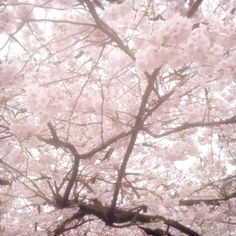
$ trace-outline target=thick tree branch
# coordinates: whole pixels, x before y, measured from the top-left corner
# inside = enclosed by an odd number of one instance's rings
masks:
[[[51,122],[48,122],[47,124],[50,131],[54,140],[57,141],[60,139],[58,137],[56,131],[53,126]]]
[[[68,199],[72,188],[75,182],[77,175],[78,171],[79,163],[81,159],[86,159],[90,158],[98,152],[103,150],[118,140],[129,135],[134,132],[135,132],[135,129],[133,129],[128,132],[124,133],[124,132],[110,139],[92,150],[90,152],[80,155],[77,150],[75,146],[69,142],[64,141],[60,140],[53,125],[49,122],[48,125],[50,131],[52,136],[52,138],[46,138],[39,136],[37,136],[39,140],[44,142],[57,148],[61,148],[68,149],[74,158],[74,159],[71,171],[72,172],[68,183],[64,193],[63,197],[57,196],[56,201],[56,206],[59,208],[63,208],[67,206]]]
[[[113,137],[101,144],[96,147],[90,151],[86,153],[82,153],[80,156],[81,159],[88,159],[90,158],[98,152],[103,150],[110,146],[110,145],[114,143],[120,139],[125,137],[128,136],[134,132],[135,132],[135,129],[131,129],[131,130],[127,132],[123,132]]]
[[[200,6],[203,1],[204,0],[196,0],[196,3],[195,1],[189,10],[187,14],[187,17],[190,18],[194,15]]]
[[[11,182],[7,180],[3,179],[0,178],[0,185],[2,186],[11,185]]]
[[[115,186],[115,188],[111,205],[111,207],[109,215],[110,224],[112,224],[113,218],[114,213],[119,192],[122,181],[128,161],[131,154],[133,150],[134,145],[136,141],[139,130],[143,128],[145,110],[149,97],[153,89],[154,83],[159,72],[161,68],[157,68],[159,69],[155,69],[151,75],[147,74],[146,74],[148,81],[148,83],[141,102],[139,110],[134,127],[135,131],[132,134],[124,157],[120,168],[118,173],[118,177]]]
[[[71,176],[67,185],[62,199],[61,206],[62,208],[66,206],[67,205],[67,201],[68,201],[71,190],[76,180],[76,179],[78,172],[79,163],[79,159],[74,157],[74,162],[72,168],[72,172]]]
[[[153,223],[162,222],[166,225],[170,227],[172,227],[187,235],[192,236],[200,236],[198,233],[188,227],[185,226],[176,221],[169,219],[159,215],[152,215],[144,214],[130,210],[125,210],[116,207],[114,210],[113,219],[113,223],[116,224],[122,224],[130,222],[137,225],[141,223]],[[110,207],[104,206],[101,203],[93,205],[80,202],[79,205],[80,209],[84,214],[89,215],[91,214],[97,217],[103,221],[107,224],[109,224]],[[111,225],[111,227],[115,227],[115,225]]]
[[[165,224],[174,228],[182,232],[183,233],[187,234],[185,235],[194,236],[200,236],[200,234],[199,234],[188,227],[185,226],[176,221],[167,219],[167,220],[164,221]]]
[[[56,140],[53,138],[45,138],[39,135],[37,137],[39,140],[44,142],[57,148],[64,148],[69,150],[74,157],[79,158],[80,158],[80,156],[76,149],[74,145],[68,142],[60,140]]]
[[[40,137],[38,138],[41,140],[56,147],[63,147],[69,149],[74,158],[72,166],[71,171],[72,172],[67,185],[64,193],[62,197],[60,197],[59,193],[57,193],[58,195],[56,199],[56,203],[55,203],[58,208],[63,208],[67,206],[68,199],[72,188],[76,180],[77,175],[78,173],[78,169],[80,161],[80,156],[75,147],[75,146],[70,143],[66,142],[60,140],[57,134],[55,129],[51,123],[50,121],[48,124],[48,126],[52,136],[52,139],[48,139]]]
[[[220,204],[219,200],[221,199],[200,199],[196,200],[189,199],[185,200],[180,200],[179,203],[180,206],[190,206],[197,205],[203,203],[207,205],[220,205]]]
[[[84,0],[89,10],[89,11],[94,19],[98,28],[107,35],[115,42],[116,42],[119,48],[124,52],[134,61],[135,61],[135,57],[131,50],[125,45],[116,32],[99,17],[93,4],[90,0]]]
[[[85,153],[79,154],[76,148],[72,143],[64,141],[57,139],[59,140],[52,138],[45,138],[39,135],[37,137],[39,140],[44,142],[57,148],[61,148],[68,149],[71,153],[73,156],[77,156],[80,159],[89,159],[97,153],[105,149],[120,139],[130,135],[131,134],[135,131],[135,129],[131,129],[131,130],[127,132],[123,132],[113,137],[101,144],[96,147],[90,151]]]
[[[138,227],[144,231],[147,235],[158,236],[165,236],[163,235],[168,236],[175,236],[171,234],[170,233],[158,228],[153,230],[153,229],[148,228],[139,226]]]

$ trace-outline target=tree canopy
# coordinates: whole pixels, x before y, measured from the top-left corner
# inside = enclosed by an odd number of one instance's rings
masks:
[[[236,33],[235,0],[135,0],[1,0],[0,5],[0,214],[0,235],[80,235],[89,236],[106,235],[207,236],[236,236],[236,138],[235,134],[236,114]]]

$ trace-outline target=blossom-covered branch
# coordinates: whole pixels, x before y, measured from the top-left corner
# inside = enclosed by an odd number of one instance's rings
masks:
[[[235,191],[235,132],[236,127],[235,104],[236,45],[235,36],[235,0],[222,1],[200,0],[181,1],[177,0],[150,1],[120,0],[48,0],[26,0],[19,2],[11,0],[0,3],[1,58],[0,63],[0,157],[1,216],[0,235],[118,235],[170,235],[234,235],[236,198]]]
[[[176,133],[193,128],[202,127],[212,127],[216,126],[223,125],[235,124],[236,122],[236,116],[233,116],[233,117],[223,120],[208,122],[199,122],[189,123],[185,123],[178,127],[171,129],[168,131],[164,132],[160,134],[156,134],[154,133],[149,129],[145,127],[144,126],[144,131],[148,133],[150,135],[155,138],[159,138],[163,137]]]
[[[135,57],[132,51],[125,45],[116,32],[99,17],[93,4],[90,0],[84,0],[90,12],[94,19],[99,30],[100,30],[109,36],[113,41],[117,43],[118,47],[123,51],[134,61],[135,59]]]
[[[118,173],[118,177],[116,183],[110,210],[109,217],[110,224],[114,223],[113,222],[113,217],[119,192],[127,164],[134,147],[137,137],[139,131],[143,128],[144,120],[144,116],[147,103],[150,95],[153,90],[153,88],[156,78],[158,75],[160,71],[161,67],[159,68],[154,70],[151,75],[147,73],[146,72],[146,76],[148,81],[144,94],[143,93],[142,99],[136,119],[135,124],[134,126],[135,130],[132,134],[128,145],[121,165]]]

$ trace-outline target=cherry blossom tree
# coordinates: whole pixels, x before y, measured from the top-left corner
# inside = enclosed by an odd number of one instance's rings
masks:
[[[235,171],[236,157],[235,137],[236,79],[236,33],[235,0],[139,0],[37,0],[0,0],[0,105],[0,190],[0,235],[90,235],[158,235],[221,236],[236,235],[236,175]]]

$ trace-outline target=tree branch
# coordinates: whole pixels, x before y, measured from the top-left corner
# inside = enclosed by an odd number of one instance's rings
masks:
[[[198,233],[188,227],[185,226],[178,222],[164,217],[159,215],[152,215],[144,214],[130,210],[125,210],[116,207],[114,210],[113,221],[113,223],[118,224],[123,224],[129,222],[130,222],[137,225],[137,224],[142,223],[156,223],[161,221],[162,222],[166,225],[174,228],[187,235],[192,236],[200,236]],[[100,203],[99,202],[99,206],[95,204],[94,205],[85,203],[79,202],[80,211],[87,215],[91,214],[97,217],[107,224],[109,224],[110,207],[104,206]],[[115,227],[117,225],[111,225],[111,227]]]
[[[72,166],[71,171],[72,172],[67,185],[64,193],[62,198],[58,193],[57,193],[56,203],[55,203],[58,208],[62,208],[66,207],[71,190],[76,180],[77,175],[78,173],[78,169],[80,161],[80,156],[75,147],[75,146],[70,143],[66,142],[60,140],[56,132],[56,131],[50,121],[48,124],[48,126],[53,138],[52,139],[48,139],[40,137],[37,137],[41,140],[56,147],[63,147],[70,150],[70,151],[74,158]]]
[[[139,226],[138,227],[144,231],[147,235],[158,236],[165,236],[163,235],[170,236],[175,236],[163,230],[158,228],[153,230],[153,229],[148,228]]]
[[[97,27],[104,33],[110,37],[113,41],[117,43],[118,47],[125,53],[126,53],[134,62],[136,58],[135,57],[131,50],[125,45],[116,32],[99,17],[93,4],[90,0],[84,0],[84,1],[96,23]]]
[[[203,1],[204,0],[196,0],[196,2],[192,5],[187,14],[187,17],[190,18],[194,15],[200,6]]]
[[[80,156],[78,152],[77,151],[77,150],[74,145],[68,142],[60,140],[56,140],[53,138],[45,138],[39,135],[37,135],[37,137],[39,140],[44,142],[57,148],[64,148],[69,150],[74,157],[79,158],[80,158]]]
[[[58,196],[56,200],[56,205],[58,208],[62,208],[66,207],[70,192],[75,182],[78,171],[79,163],[81,159],[86,159],[90,158],[98,152],[103,150],[118,140],[131,134],[136,131],[134,130],[136,129],[132,129],[128,132],[124,133],[124,132],[112,138],[95,148],[89,152],[85,153],[81,155],[78,152],[75,146],[69,142],[64,141],[60,140],[52,124],[49,121],[48,126],[52,136],[52,138],[45,138],[41,136],[36,136],[39,140],[44,142],[57,148],[63,148],[68,149],[74,158],[74,160],[71,171],[72,173],[64,193],[63,197]]]
[[[67,225],[71,223],[75,220],[81,220],[85,215],[85,214],[81,212],[76,212],[78,213],[75,213],[72,217],[68,218],[62,222],[62,223],[58,225],[56,229],[54,231],[53,236],[57,236],[64,233],[64,232],[68,231],[68,228],[66,228]],[[80,223],[77,227],[81,225]]]
[[[129,158],[133,150],[134,145],[136,141],[139,130],[143,128],[145,110],[148,99],[153,89],[154,83],[159,72],[161,68],[160,66],[159,68],[154,70],[152,74],[150,76],[147,72],[146,74],[148,81],[148,83],[141,102],[139,110],[134,127],[134,131],[131,136],[127,149],[120,168],[118,173],[118,177],[116,183],[110,210],[109,217],[110,224],[112,224],[113,218],[114,213],[119,192],[122,181]]]
[[[233,198],[236,198],[236,192],[234,192],[232,193],[227,195],[223,198],[209,199],[195,199],[197,200],[190,199],[184,200],[180,200],[179,203],[181,206],[188,206],[197,205],[203,203],[207,205],[220,205],[221,203],[221,202],[229,200]]]
[[[58,137],[56,131],[53,126],[51,122],[48,122],[47,124],[51,133],[54,140],[57,141],[60,139]]]
[[[11,182],[7,180],[3,179],[0,178],[0,185],[2,186],[11,185]]]
[[[236,123],[236,116],[233,116],[233,117],[223,120],[218,121],[206,122],[201,122],[185,123],[178,127],[172,129],[168,131],[164,132],[160,134],[156,134],[152,132],[152,131],[145,127],[143,130],[153,137],[155,138],[159,138],[167,136],[171,134],[172,134],[186,130],[191,128],[202,127],[209,127],[223,125],[232,124]]]
[[[110,146],[112,144],[120,139],[130,135],[131,134],[135,131],[135,129],[131,129],[131,130],[127,132],[123,132],[113,137],[101,144],[96,147],[90,151],[86,153],[81,154],[80,157],[82,159],[88,159],[90,158],[98,152],[103,150]]]

